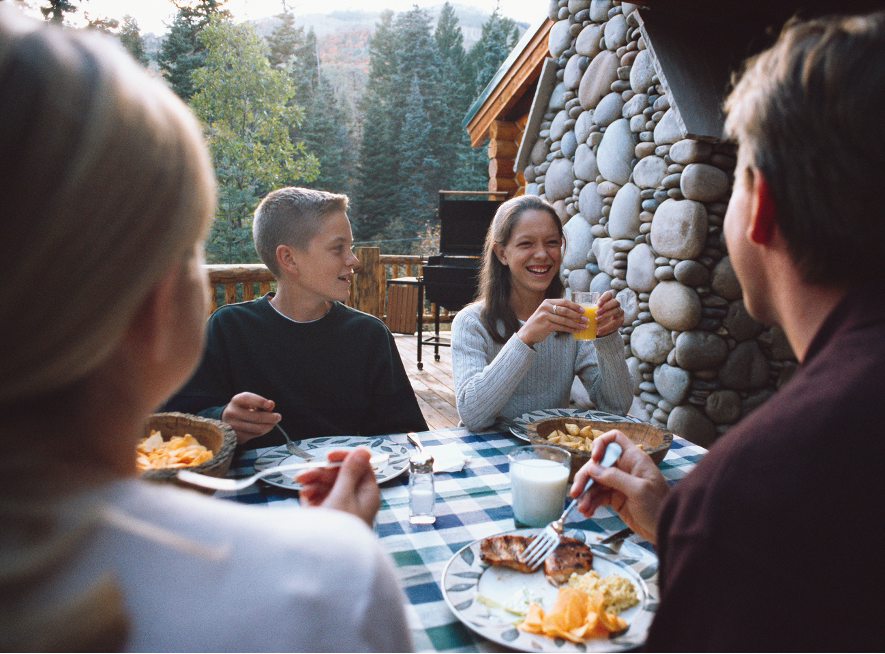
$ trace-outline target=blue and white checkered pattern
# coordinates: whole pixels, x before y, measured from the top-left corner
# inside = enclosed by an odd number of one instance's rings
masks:
[[[476,539],[514,530],[507,454],[512,448],[527,444],[508,433],[493,432],[474,434],[462,428],[427,431],[419,435],[426,446],[455,442],[472,459],[462,472],[435,474],[437,520],[434,525],[416,526],[409,523],[408,473],[381,485],[382,504],[375,522],[375,532],[395,563],[407,601],[407,609],[416,651],[503,651],[501,647],[471,632],[452,614],[443,598],[440,583],[443,568],[455,552]],[[675,436],[672,445],[660,468],[671,485],[684,476],[704,454],[705,450]],[[297,504],[297,494],[264,484],[258,484],[239,492],[219,492],[216,496],[252,504],[287,502]],[[591,518],[572,526],[589,531],[598,531],[603,537],[624,528],[624,523],[605,506]],[[267,450],[245,451],[236,458],[228,477],[242,477],[252,473],[255,459]],[[387,437],[399,443],[409,443],[403,433]],[[651,545],[635,535],[630,540],[651,549]]]

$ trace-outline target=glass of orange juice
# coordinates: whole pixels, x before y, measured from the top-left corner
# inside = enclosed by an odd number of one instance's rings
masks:
[[[573,292],[571,300],[583,306],[584,314],[590,321],[587,327],[577,332],[572,333],[575,339],[596,339],[596,317],[597,305],[601,294],[598,292]]]

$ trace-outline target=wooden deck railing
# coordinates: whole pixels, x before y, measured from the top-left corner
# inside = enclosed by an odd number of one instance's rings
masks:
[[[401,277],[420,276],[424,259],[419,255],[383,255],[378,247],[358,247],[353,250],[360,261],[361,267],[355,273],[348,305],[383,319],[385,319],[386,280]],[[223,304],[251,300],[263,295],[275,287],[274,277],[263,264],[206,265],[210,286],[210,312]],[[425,304],[425,321],[432,321],[433,305]],[[442,322],[448,322],[452,319],[447,311],[441,310]]]

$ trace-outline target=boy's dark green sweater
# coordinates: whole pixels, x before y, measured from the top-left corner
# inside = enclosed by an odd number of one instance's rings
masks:
[[[165,410],[189,412],[220,420],[225,406],[234,395],[249,391],[276,402],[274,410],[282,416],[281,425],[293,439],[332,435],[370,435],[427,430],[426,425],[390,332],[379,319],[336,302],[324,317],[308,323],[295,322],[278,313],[269,303],[270,293],[258,300],[220,307],[208,320],[206,348],[200,364],[192,379],[165,405]],[[247,447],[252,448],[284,443],[279,430],[273,430],[248,442]]]

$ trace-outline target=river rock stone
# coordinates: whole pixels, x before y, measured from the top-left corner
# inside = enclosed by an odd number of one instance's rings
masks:
[[[605,45],[610,50],[614,50],[626,44],[626,40],[627,26],[625,18],[622,14],[617,14],[608,20],[604,28]]]
[[[597,225],[602,215],[603,203],[602,198],[597,191],[597,184],[593,181],[584,186],[579,195],[578,204],[580,213],[590,225]]]
[[[683,139],[673,144],[669,152],[669,155],[673,162],[679,164],[688,164],[707,160],[712,152],[712,144],[692,139]]]
[[[548,17],[552,21],[556,21],[558,16],[559,10],[560,9],[558,0],[550,0],[548,7]]]
[[[552,111],[556,111],[564,109],[566,100],[565,97],[566,90],[563,82],[558,82],[551,93],[551,97],[548,106],[548,110]]]
[[[795,356],[787,339],[783,331],[778,327],[774,326],[762,333],[758,339],[760,343],[767,349],[769,354],[774,360],[781,361],[794,360]]]
[[[573,164],[569,159],[563,158],[557,158],[552,162],[545,176],[545,195],[547,199],[551,203],[571,196],[574,188],[574,183]]]
[[[737,392],[730,390],[720,390],[712,393],[707,397],[705,408],[705,412],[710,419],[715,423],[720,424],[730,424],[736,421],[740,417],[741,407],[740,397]]]
[[[727,174],[715,166],[701,163],[692,163],[687,165],[681,174],[680,189],[685,198],[702,202],[711,202],[724,196],[729,191],[729,182]]]
[[[668,330],[655,322],[641,324],[635,328],[630,337],[630,347],[633,354],[643,361],[655,364],[665,363],[668,354],[674,347]]]
[[[742,297],[742,290],[736,275],[730,261],[730,257],[726,256],[717,263],[712,272],[711,283],[712,290],[718,295],[729,300],[735,300]]]
[[[608,221],[608,228],[610,237],[616,240],[621,239],[633,239],[638,236],[640,223],[639,216],[641,209],[640,189],[635,184],[627,183],[617,193],[611,206]]]
[[[577,140],[574,131],[568,131],[563,136],[561,140],[561,148],[560,150],[565,158],[572,159],[577,148]]]
[[[710,447],[716,439],[716,427],[701,411],[690,405],[683,405],[675,407],[669,415],[667,423],[667,429],[679,436],[702,447]]]
[[[589,14],[590,20],[597,23],[601,23],[607,20],[609,11],[611,8],[611,0],[592,0]]]
[[[597,105],[594,111],[594,119],[596,123],[602,127],[606,127],[616,120],[621,118],[622,111],[624,104],[621,94],[612,92],[604,96]]]
[[[540,196],[539,184],[533,182],[526,185],[524,193],[528,195]]]
[[[675,112],[669,108],[655,127],[654,130],[653,140],[658,145],[673,144],[684,138],[681,129],[678,124]]]
[[[597,151],[597,165],[602,176],[607,180],[622,186],[628,182],[632,169],[631,165],[634,153],[634,145],[628,121],[624,119],[619,119],[609,125],[603,136]]]
[[[538,138],[532,148],[530,156],[531,162],[537,166],[543,163],[549,153],[549,143],[546,139]]]
[[[676,281],[665,281],[658,284],[651,293],[649,301],[649,308],[655,321],[667,328],[676,331],[687,331],[695,328],[701,318],[701,304],[700,299],[695,290]]]
[[[639,188],[646,189],[658,188],[667,173],[667,165],[663,159],[655,156],[647,156],[639,161],[636,165],[633,171],[633,178],[634,182]]]
[[[636,356],[627,357],[626,363],[633,382],[633,391],[634,395],[638,394],[641,391],[639,386],[642,380],[642,373],[640,367],[641,362]]]
[[[563,74],[563,82],[567,90],[573,90],[578,88],[583,72],[580,66],[581,55],[575,54],[571,56],[566,64]]]
[[[601,51],[600,42],[603,32],[602,26],[597,24],[589,24],[580,32],[575,42],[575,49],[577,54],[588,57],[593,58]]]
[[[706,241],[708,223],[706,210],[701,203],[690,200],[682,200],[666,199],[655,212],[650,232],[652,247],[662,256],[679,259],[693,259],[702,252]]]
[[[648,50],[641,50],[633,63],[630,73],[630,85],[632,90],[637,94],[644,93],[652,84],[652,79],[655,75],[654,63],[651,54]]]
[[[581,144],[576,149],[574,156],[574,164],[573,171],[576,178],[589,182],[595,181],[599,173],[595,155],[590,147],[586,144]]]
[[[566,243],[561,267],[574,271],[585,266],[588,262],[588,254],[591,248],[592,237],[589,223],[578,213],[563,227]]]
[[[757,342],[752,339],[738,344],[729,354],[725,363],[719,371],[719,379],[723,386],[737,390],[746,390],[763,388],[767,385],[769,374],[769,364]]]
[[[548,41],[548,48],[550,53],[553,58],[557,58],[565,52],[569,47],[571,43],[572,37],[569,30],[570,24],[568,20],[558,20],[550,29]]]
[[[597,264],[600,270],[613,278],[616,274],[614,267],[614,252],[612,247],[613,239],[606,237],[595,238],[592,243],[592,251],[596,258]]]
[[[585,109],[593,109],[604,96],[609,93],[613,82],[617,80],[617,70],[619,66],[619,60],[615,53],[608,50],[604,50],[594,57],[585,71],[580,84],[578,93],[581,106]]]
[[[604,272],[600,272],[592,278],[589,290],[593,292],[604,293],[607,291],[612,290],[612,286],[613,277]]]
[[[643,113],[648,106],[648,96],[644,93],[639,93],[630,98],[624,105],[622,109],[622,117],[629,120],[630,118]]]
[[[629,287],[640,293],[646,293],[650,292],[654,289],[658,282],[654,275],[655,267],[654,259],[655,257],[651,247],[644,243],[639,243],[630,252],[627,259],[628,263],[626,277]]]
[[[560,140],[567,130],[566,123],[568,116],[566,110],[560,110],[554,118],[550,127],[550,139],[555,142]]]
[[[723,320],[723,325],[726,329],[731,337],[740,342],[755,338],[763,331],[764,326],[753,318],[746,310],[742,300],[733,301],[729,306],[727,316]]]
[[[681,367],[690,371],[716,368],[724,362],[728,355],[728,346],[724,339],[712,333],[701,331],[686,331],[677,336],[675,350],[676,362]]]
[[[594,124],[592,111],[583,111],[576,120],[574,128],[577,140],[579,144],[584,144],[591,133]]]
[[[639,311],[639,303],[637,295],[631,288],[625,288],[617,293],[616,298],[619,302],[624,313],[624,325],[630,325],[637,318]]]
[[[674,275],[676,280],[688,286],[696,287],[708,285],[710,278],[710,273],[708,269],[697,261],[689,260],[681,261],[674,267]]]
[[[584,291],[588,291],[592,276],[589,270],[585,268],[580,268],[578,269],[572,270],[568,277],[568,285],[571,290],[577,292]],[[574,216],[570,222],[574,222],[577,220]]]
[[[671,404],[676,406],[682,403],[690,390],[691,376],[689,372],[678,367],[663,364],[655,368],[654,373],[654,383],[660,395]]]

